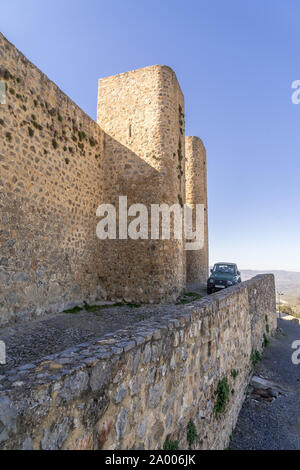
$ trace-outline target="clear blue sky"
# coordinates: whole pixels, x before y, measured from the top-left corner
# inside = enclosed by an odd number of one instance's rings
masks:
[[[300,105],[293,105],[291,83],[300,78],[300,0],[150,0],[25,0],[6,0],[0,4],[0,31],[92,117],[96,118],[97,78],[155,64],[166,64],[174,69],[185,95],[187,126],[187,134],[201,137],[207,149],[208,167],[210,250],[211,263],[222,260],[236,261],[241,268],[300,270]]]

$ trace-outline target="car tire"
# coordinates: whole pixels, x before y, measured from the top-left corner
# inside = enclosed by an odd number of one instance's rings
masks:
[[[207,293],[208,295],[212,294],[212,289],[211,288],[207,288]]]

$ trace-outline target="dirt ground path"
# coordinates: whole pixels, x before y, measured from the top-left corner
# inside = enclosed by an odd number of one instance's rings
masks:
[[[268,380],[274,384],[273,390],[275,397],[269,398],[260,396],[257,389],[249,386],[247,397],[240,413],[230,446],[234,450],[300,450],[300,365],[293,364],[291,355],[297,351],[291,347],[294,341],[300,341],[300,325],[293,322],[289,317],[278,319],[278,326],[281,332],[271,339],[270,344],[266,350],[262,360],[256,368],[255,375]],[[300,358],[300,347],[298,346],[299,353],[297,358]]]

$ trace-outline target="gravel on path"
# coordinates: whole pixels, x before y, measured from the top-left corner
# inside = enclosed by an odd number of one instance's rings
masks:
[[[255,375],[276,383],[284,391],[274,394],[278,396],[270,400],[261,398],[254,392],[253,388],[249,386],[247,396],[240,413],[230,446],[231,450],[300,450],[300,365],[293,364],[291,355],[297,351],[291,347],[294,341],[300,341],[300,325],[282,317],[278,321],[279,333],[271,341],[265,352],[262,360],[256,368]],[[300,358],[300,347],[298,346],[299,353],[297,358]]]

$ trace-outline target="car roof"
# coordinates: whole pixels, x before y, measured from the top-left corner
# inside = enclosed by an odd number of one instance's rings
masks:
[[[235,263],[223,262],[219,262],[214,264],[218,265],[222,264],[227,265],[236,266],[236,264]]]

